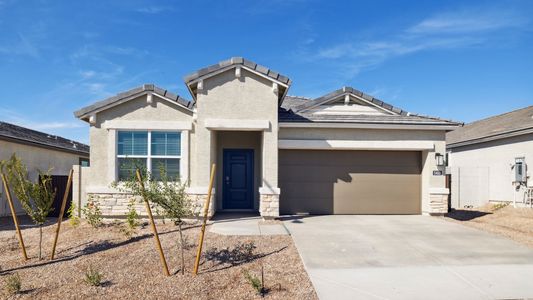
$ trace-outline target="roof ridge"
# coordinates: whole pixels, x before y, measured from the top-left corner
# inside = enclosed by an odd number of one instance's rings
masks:
[[[114,95],[104,99],[96,102],[91,105],[84,107],[74,112],[75,117],[79,118],[88,113],[95,110],[125,98],[138,94],[145,92],[152,92],[164,97],[168,98],[173,101],[189,109],[191,108],[193,102],[176,94],[175,94],[168,90],[160,87],[152,83],[146,83],[139,86],[135,87],[123,92],[118,93]]]
[[[468,126],[473,125],[479,123],[483,121],[487,121],[495,118],[504,116],[510,114],[515,113],[519,111],[526,110],[532,108],[533,108],[533,105],[530,105],[528,106],[510,111],[502,113],[502,114],[493,115],[482,119],[478,120],[465,124],[465,126]]]
[[[85,144],[71,139],[65,138],[61,136],[48,133],[41,131],[40,131],[26,127],[11,123],[3,121],[0,121],[0,124],[5,124],[9,126],[14,126],[12,127],[20,128],[31,131],[38,134],[45,135],[48,137],[53,137],[61,139],[68,142],[75,143],[88,146],[88,145]]]
[[[311,100],[314,98],[304,96],[292,95],[286,95],[286,97],[300,98],[301,99]]]
[[[280,74],[280,73],[269,68],[258,64],[252,61],[242,57],[230,57],[229,59],[223,60],[215,64],[199,69],[184,76],[183,79],[187,86],[193,81],[203,76],[217,71],[223,68],[230,66],[237,65],[241,65],[251,69],[273,79],[283,83],[289,86],[291,85],[291,80],[287,76]]]
[[[0,136],[8,139],[21,141],[65,150],[66,151],[75,151],[79,153],[89,153],[89,145],[71,139],[37,130],[11,123],[0,121]]]

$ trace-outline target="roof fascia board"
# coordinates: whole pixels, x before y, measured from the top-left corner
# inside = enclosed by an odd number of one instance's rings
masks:
[[[447,144],[447,148],[451,149],[460,147],[465,146],[483,143],[517,136],[533,133],[533,128],[524,128],[526,129],[521,129],[513,131],[502,133],[495,135],[483,137],[455,143]]]
[[[192,113],[192,110],[189,108],[184,106],[176,101],[161,95],[152,91],[141,91],[141,92],[131,95],[127,97],[108,104],[97,109],[90,111],[89,111],[78,117],[79,119],[83,119],[88,117],[93,114],[96,114],[100,112],[111,108],[124,103],[132,100],[139,97],[139,96],[146,95],[149,93],[151,93],[156,96],[171,103],[183,108],[188,111]]]
[[[185,83],[189,86],[211,77],[215,76],[219,74],[227,71],[234,68],[239,67],[266,79],[273,82],[278,83],[276,84],[286,87],[284,88],[288,88],[289,85],[278,80],[268,76],[250,68],[243,64],[232,64],[214,71],[210,73],[206,74],[203,75],[187,83]]]
[[[79,156],[89,157],[89,153],[77,150],[64,148],[65,147],[54,146],[42,143],[27,140],[9,136],[1,135],[0,136],[0,140],[4,140],[10,142],[31,146],[62,152],[64,152],[72,154],[81,155]]]
[[[286,122],[280,122],[279,125],[280,128],[323,128],[340,129],[344,128],[357,129],[391,129],[414,130],[443,130],[448,131],[453,130],[458,128],[460,126],[446,125],[439,125],[417,124],[389,124],[377,123],[373,124],[363,123],[320,123]]]
[[[297,112],[304,112],[322,105],[338,100],[338,99],[347,95],[351,96],[370,105],[388,113],[394,115],[399,115],[399,114],[391,110],[389,110],[376,104],[369,101],[351,92],[347,91],[338,95],[318,102],[319,103],[314,103],[311,105],[300,110],[297,110]]]

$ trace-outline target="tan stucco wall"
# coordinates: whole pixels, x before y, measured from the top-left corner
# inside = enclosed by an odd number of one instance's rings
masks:
[[[14,152],[23,162],[27,167],[30,179],[36,181],[38,178],[38,170],[46,171],[52,167],[51,175],[67,175],[74,165],[78,165],[80,157],[88,158],[86,156],[75,154],[44,148],[0,140],[0,160],[5,160],[10,158]],[[9,207],[6,200],[2,183],[0,189],[2,193],[0,204],[0,216],[8,215],[10,214]],[[18,201],[15,200],[15,205],[17,209],[17,212],[23,212]]]
[[[154,96],[152,104],[147,104],[146,95],[138,97],[138,98],[111,108],[96,114],[96,123],[90,126],[91,166],[84,175],[88,186],[91,188],[102,188],[109,187],[110,183],[114,180],[115,169],[114,165],[116,152],[116,130],[113,129],[109,130],[105,128],[105,122],[114,120],[133,121],[140,125],[145,121],[187,121],[192,122],[192,113],[168,101],[160,99]],[[147,130],[152,128],[146,128]]]
[[[195,143],[196,151],[192,153],[191,160],[191,186],[202,188],[208,187],[210,164],[215,162],[220,166],[222,162],[217,160],[216,150],[216,133],[206,128],[206,120],[213,119],[246,120],[269,120],[270,128],[264,131],[262,137],[262,186],[278,187],[277,171],[278,163],[277,147],[278,143],[278,127],[277,120],[278,100],[277,96],[272,90],[272,82],[268,80],[243,69],[241,77],[237,78],[233,69],[204,80],[204,89],[197,94],[197,110],[198,116],[196,128],[196,138]]]
[[[279,133],[279,139],[298,140],[344,140],[367,141],[399,141],[407,146],[412,142],[426,141],[432,142],[434,146],[434,150],[422,151],[422,165],[423,167],[421,177],[422,182],[421,186],[422,200],[422,213],[441,213],[445,208],[443,202],[447,196],[444,191],[445,185],[445,176],[433,176],[433,170],[442,170],[444,174],[444,167],[437,167],[435,159],[435,153],[445,154],[445,131],[429,130],[412,130],[390,129],[353,129],[345,128],[341,129],[323,128],[285,128],[281,127]]]
[[[223,187],[223,163],[223,149],[254,149],[254,209],[258,209],[259,203],[259,188],[261,184],[261,142],[262,134],[258,132],[221,131],[216,132],[217,138],[217,161],[222,162],[217,170],[216,190],[220,192],[216,194],[217,209],[222,209]]]
[[[473,199],[460,199],[460,195],[478,195],[477,191],[467,191],[474,188],[486,191],[474,204],[475,206],[485,204],[489,201],[513,201],[515,196],[518,200],[522,200],[523,194],[523,190],[517,192],[512,183],[514,179],[514,171],[511,167],[514,163],[516,157],[524,157],[528,166],[528,174],[530,178],[528,182],[528,186],[533,186],[533,134],[529,134],[490,142],[461,147],[452,149],[449,153],[449,164],[452,175],[452,207],[456,208],[460,208],[467,204],[471,203]],[[482,177],[481,174],[485,172],[483,177],[476,181],[478,186],[468,186],[460,181],[460,170],[463,176],[472,175]]]

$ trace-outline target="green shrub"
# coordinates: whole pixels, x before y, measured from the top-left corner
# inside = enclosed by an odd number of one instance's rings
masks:
[[[98,204],[92,197],[89,197],[88,201],[84,208],[83,207],[82,211],[86,218],[88,223],[93,227],[96,228],[102,225],[102,214]]]
[[[90,285],[93,286],[99,286],[102,284],[102,280],[103,276],[99,271],[93,268],[93,266],[89,266],[89,267],[85,274],[85,282]]]
[[[134,198],[132,198],[129,203],[128,206],[128,212],[126,217],[128,226],[131,230],[135,230],[136,228],[139,224],[138,220],[139,216],[135,208],[135,204],[136,202]]]
[[[129,203],[128,206],[128,211],[126,215],[126,224],[119,230],[129,239],[136,231],[138,225],[139,227],[139,222],[138,220],[139,216],[135,208],[135,200],[136,199],[132,198]]]
[[[77,208],[74,202],[71,202],[71,205],[67,211],[67,213],[69,220],[70,225],[75,228],[79,226],[80,224],[80,219],[77,215],[76,208]]]
[[[45,222],[48,215],[53,209],[52,205],[55,197],[56,191],[52,186],[52,179],[50,175],[51,169],[46,172],[38,170],[39,178],[38,182],[34,183],[29,179],[27,167],[14,153],[9,160],[0,162],[0,169],[6,169],[8,181],[21,205],[26,213],[39,228],[39,259],[42,259],[42,227]]]
[[[113,182],[111,186],[129,194],[146,199],[149,203],[161,208],[164,213],[164,217],[169,218],[178,228],[179,237],[178,244],[181,255],[181,273],[184,274],[185,267],[184,254],[184,241],[182,231],[182,227],[184,223],[183,218],[188,217],[193,215],[190,202],[185,191],[186,184],[180,181],[180,178],[176,178],[169,176],[162,165],[159,166],[159,176],[156,178],[141,166],[133,165],[134,169],[138,168],[144,181],[144,191],[142,187],[133,171],[128,178],[120,182]]]
[[[15,273],[15,274],[7,276],[5,280],[5,288],[8,293],[12,295],[20,293],[22,286],[22,282],[20,277],[18,273]]]
[[[248,282],[252,287],[258,294],[263,295],[265,294],[265,291],[263,283],[260,278],[257,277],[257,276],[250,274],[247,270],[243,271],[244,275],[244,276]]]

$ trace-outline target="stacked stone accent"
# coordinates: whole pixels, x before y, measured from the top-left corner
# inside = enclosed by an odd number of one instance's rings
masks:
[[[440,215],[444,214],[448,212],[448,195],[446,194],[437,193],[433,194],[434,193],[430,194],[429,205],[430,211],[429,213],[433,215]]]
[[[259,207],[260,215],[264,218],[274,218],[279,217],[279,194],[261,194],[260,197],[260,203]]]
[[[142,199],[126,193],[88,193],[88,199],[91,199],[96,202],[104,217],[117,217],[126,215],[128,211],[128,206],[132,198],[135,199],[135,208],[139,215],[143,216],[147,216],[146,207]],[[189,201],[191,201],[191,208],[193,212],[193,216],[201,216],[203,212],[203,208],[205,204],[205,200],[207,199],[207,194],[189,194]],[[215,211],[214,202],[215,197],[212,194],[210,206],[208,212],[208,217],[212,217]],[[152,206],[152,211],[155,217],[155,206]]]

